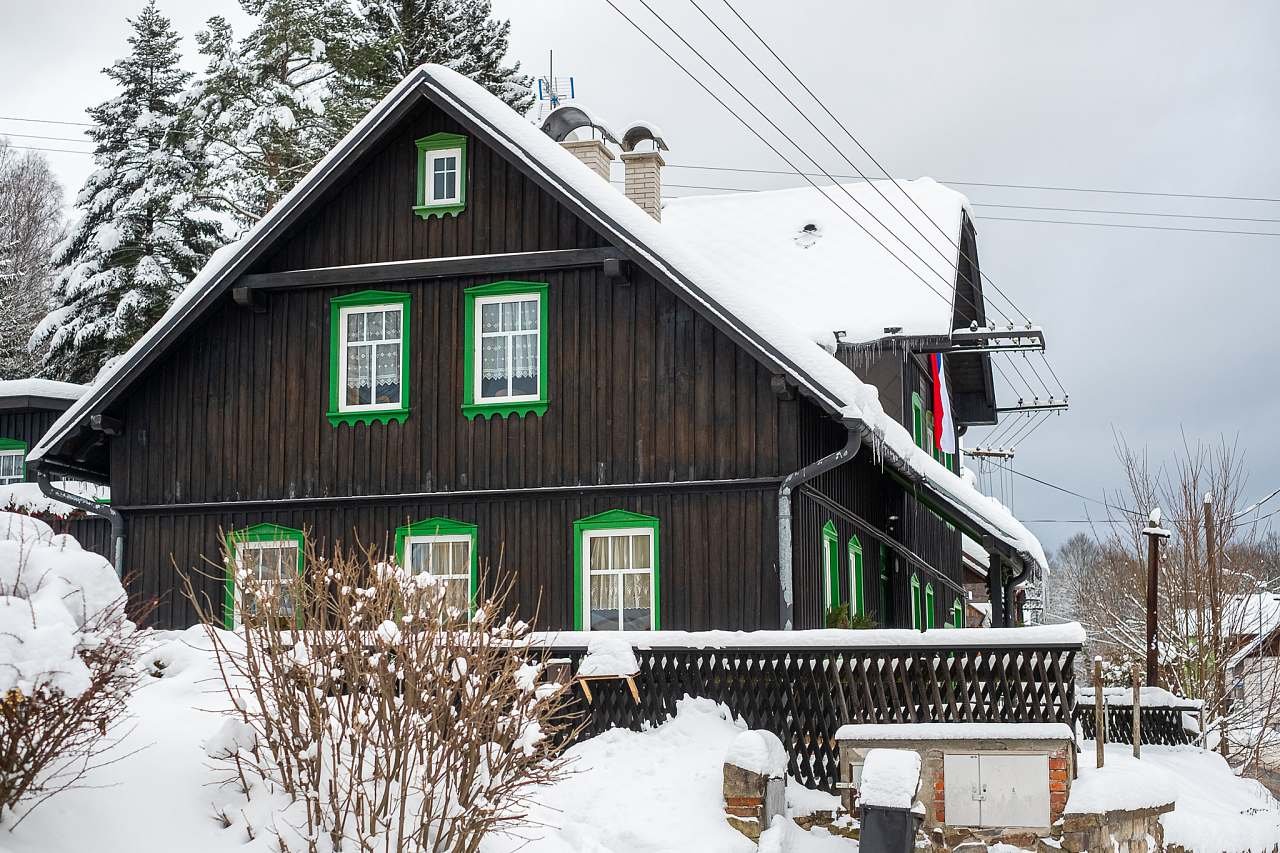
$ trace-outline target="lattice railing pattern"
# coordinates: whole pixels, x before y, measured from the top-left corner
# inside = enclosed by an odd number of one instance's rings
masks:
[[[1182,708],[1162,707],[1141,707],[1141,743],[1151,745],[1179,745],[1195,743],[1198,733],[1186,727],[1183,722],[1183,713],[1198,713],[1200,709],[1192,706]],[[1117,743],[1132,743],[1133,731],[1132,706],[1109,706],[1105,709],[1107,741]],[[1079,704],[1076,710],[1083,738],[1087,740],[1094,740],[1096,729],[1093,705]]]
[[[725,704],[753,728],[767,729],[777,734],[788,748],[791,774],[808,786],[834,791],[838,775],[838,750],[833,736],[843,723],[976,722],[1072,722],[1074,713],[1073,665],[1079,647],[1048,646],[975,649],[789,647],[785,648],[742,647],[707,649],[677,648],[637,649],[639,705],[621,682],[593,682],[593,705],[576,692],[571,710],[582,719],[585,738],[615,727],[635,729],[662,722],[675,713],[676,702],[685,695],[709,698]],[[586,649],[554,647],[554,657],[567,658],[574,672]]]

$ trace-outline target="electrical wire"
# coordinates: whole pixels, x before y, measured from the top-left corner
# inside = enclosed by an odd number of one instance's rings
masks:
[[[981,202],[972,202],[971,206],[976,207],[1074,213],[1154,217],[1159,218],[1208,219],[1226,221],[1272,223],[1280,223],[1280,218],[1226,216],[1143,211],[1111,210],[1103,208],[1077,208]]]
[[[31,134],[26,134],[7,131],[0,131],[0,137],[18,137],[22,138],[74,143],[85,144],[94,144],[92,140],[71,138],[54,136],[47,136]]]
[[[1008,217],[980,215],[977,217],[984,221],[998,221],[1100,227],[1194,233],[1204,233],[1249,236],[1280,236],[1280,232],[1193,228],[1187,227],[1145,225],[1126,223],[1112,223]]]
[[[95,125],[91,123],[66,121],[10,116],[0,116],[0,120],[33,123],[72,126],[94,127]]]

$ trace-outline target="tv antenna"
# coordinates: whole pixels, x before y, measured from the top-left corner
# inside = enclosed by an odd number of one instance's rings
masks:
[[[548,74],[537,79],[537,101],[538,105],[536,121],[540,122],[549,113],[558,107],[575,100],[575,88],[573,76],[556,77],[554,73],[554,51],[549,51]]]

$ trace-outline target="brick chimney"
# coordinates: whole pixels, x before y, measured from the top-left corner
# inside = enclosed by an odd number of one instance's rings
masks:
[[[661,172],[665,162],[660,152],[655,150],[650,152],[627,151],[621,154],[624,170],[624,194],[656,220],[661,221],[661,203],[662,193]]]
[[[606,181],[610,180],[610,164],[615,155],[608,149],[603,139],[588,139],[586,140],[567,140],[560,142],[561,146],[570,152],[578,159],[589,167]]]

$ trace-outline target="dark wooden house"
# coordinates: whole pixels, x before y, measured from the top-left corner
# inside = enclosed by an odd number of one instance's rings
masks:
[[[961,532],[985,543],[998,579],[1013,580],[1040,556],[1034,538],[913,441],[834,346],[824,349],[803,331],[773,317],[769,281],[750,287],[657,216],[661,155],[631,133],[623,141],[630,199],[599,176],[613,154],[605,140],[558,143],[464,77],[425,65],[405,80],[241,241],[220,251],[156,327],[99,379],[32,454],[44,478],[74,477],[109,484],[123,569],[137,574],[133,595],[159,598],[158,622],[183,627],[196,617],[178,592],[180,573],[220,562],[227,541],[234,560],[268,574],[300,569],[303,531],[323,548],[359,540],[442,577],[463,602],[486,572],[512,573],[522,608],[539,607],[544,628],[743,629],[820,626],[841,603],[885,626],[943,626],[962,613]],[[227,600],[226,622],[234,623],[235,585],[216,577],[200,581],[212,601]]]

